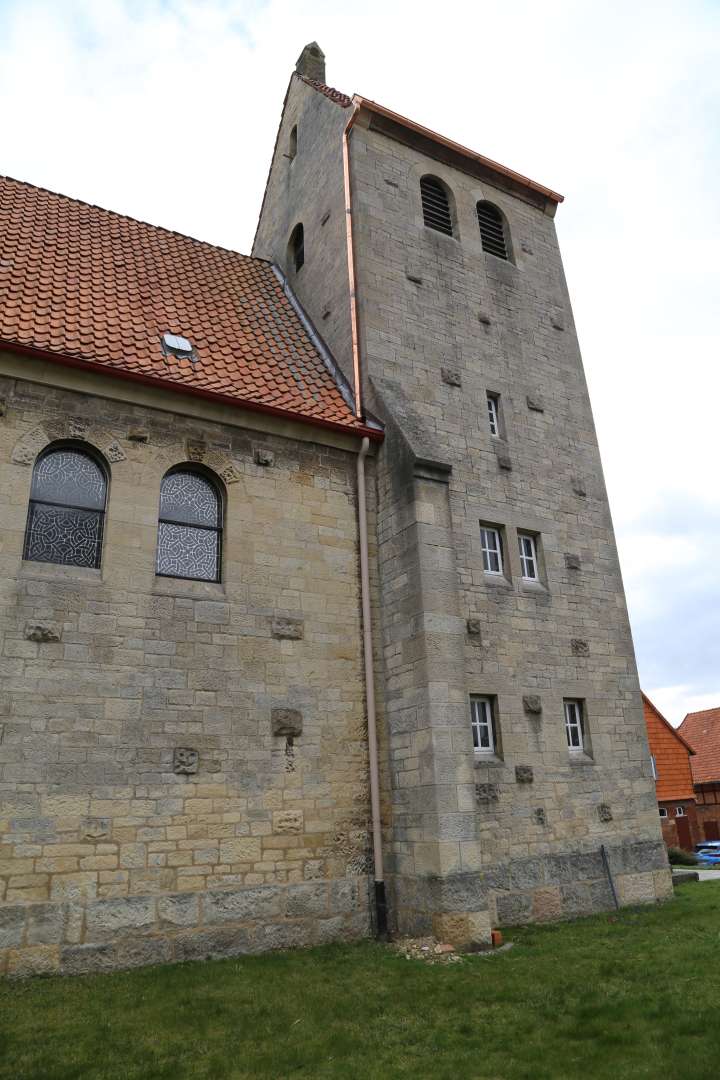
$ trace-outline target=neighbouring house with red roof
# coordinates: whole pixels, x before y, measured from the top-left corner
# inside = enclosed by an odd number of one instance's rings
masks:
[[[701,839],[710,840],[720,840],[720,707],[687,714],[679,728],[679,733],[693,748],[692,766],[698,821],[702,834]]]
[[[643,694],[644,713],[656,790],[656,794],[663,837],[668,847],[678,847],[689,851],[693,850],[696,843],[704,838],[698,824],[692,766],[694,751],[682,735],[669,723],[645,694]]]
[[[328,88],[321,49],[304,48],[287,90],[252,255],[246,256],[9,178],[0,178],[0,973],[83,972],[356,938],[387,927],[470,945],[487,943],[494,925],[571,916],[671,895],[623,587],[593,422],[553,218],[561,195],[372,101]]]

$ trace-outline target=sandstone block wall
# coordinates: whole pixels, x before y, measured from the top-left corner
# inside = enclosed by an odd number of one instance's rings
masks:
[[[595,858],[604,843],[622,880],[621,899],[666,895],[668,886],[632,643],[602,469],[553,220],[540,209],[360,125],[352,133],[354,212],[363,353],[369,402],[388,423],[388,437],[378,460],[378,532],[388,721],[393,789],[393,829],[398,917],[412,926],[426,925],[443,910],[443,901],[412,884],[476,877],[463,902],[471,912],[485,905],[499,921],[523,921],[553,909],[558,916],[607,905],[607,882],[587,890],[588,874],[569,857]],[[450,190],[456,237],[447,237],[423,225],[419,180],[427,172],[441,178]],[[495,704],[499,749],[491,761],[472,753],[469,704],[471,694],[489,695]],[[499,206],[508,221],[514,262],[483,253],[475,205],[484,198]],[[587,754],[569,755],[564,728],[563,698],[583,698],[587,721]],[[501,529],[506,573],[500,578],[484,574],[480,541],[481,522]],[[517,537],[519,529],[534,534],[539,548],[540,582],[522,582]],[[516,869],[537,858],[548,865],[532,886],[543,891],[536,903],[526,888],[512,889]],[[500,396],[501,433],[494,439],[487,420],[487,392]],[[492,887],[493,873],[509,868],[510,897]],[[583,902],[566,891],[574,864]],[[570,858],[558,880],[552,859]],[[633,874],[650,874],[643,886],[630,884]],[[628,870],[627,844],[636,852]]]
[[[176,399],[169,395],[165,411],[17,379],[0,378],[4,410],[0,422],[0,971],[87,970],[159,960],[190,958],[357,936],[368,932],[368,794],[358,589],[354,454],[340,448],[178,415]],[[33,460],[48,442],[69,437],[86,441],[106,457],[110,480],[102,569],[90,570],[21,560]],[[167,469],[190,458],[202,461],[220,477],[226,493],[222,584],[212,584],[154,576],[159,485]],[[287,723],[300,715],[302,733],[288,736]]]
[[[434,159],[382,133],[361,113],[351,135],[353,218],[365,404],[386,423],[386,439],[377,460],[377,686],[384,723],[385,774],[391,811],[388,846],[394,917],[401,929],[423,932],[441,928],[459,940],[484,940],[490,924],[584,913],[613,903],[606,874],[597,862],[604,844],[622,903],[666,896],[669,878],[658,822],[633,649],[596,436],[552,217],[540,208]],[[331,294],[333,312],[350,313],[346,274],[338,278],[337,249],[311,224],[342,208],[341,136],[347,113],[303,85],[291,86],[278,146],[296,121],[312,151],[289,166],[275,158],[255,249],[287,268],[286,235],[295,219],[310,223],[305,244],[316,246],[293,285],[347,371],[349,323],[323,318]],[[468,701],[473,693],[494,698],[500,749],[490,762],[473,754]],[[423,226],[419,183],[429,173],[448,185],[456,236],[452,239]],[[485,198],[499,207],[509,222],[511,262],[483,253],[475,205]],[[568,754],[562,704],[565,697],[584,699],[589,753]],[[502,531],[506,575],[493,579],[483,573],[480,522]],[[537,538],[541,581],[521,582],[517,530],[526,530]],[[499,395],[500,438],[490,436],[486,393]]]

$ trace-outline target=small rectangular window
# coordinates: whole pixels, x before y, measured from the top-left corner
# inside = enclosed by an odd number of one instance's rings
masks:
[[[666,808],[664,807],[660,807],[659,810],[659,815],[661,819],[664,819],[668,817],[668,813]]]
[[[530,581],[538,581],[538,571],[537,548],[535,537],[528,534],[518,533],[518,539],[522,579]]]
[[[583,710],[582,701],[575,699],[565,699],[564,704],[566,735],[568,748],[572,752],[583,752],[585,748]]]
[[[683,806],[677,806],[676,809],[676,817],[684,817],[685,815],[685,810]]]
[[[651,765],[652,775],[653,779],[657,781],[658,775],[656,759],[655,755],[651,755]]]
[[[498,399],[497,395],[488,393],[487,398],[488,414],[489,426],[491,435],[497,437],[500,433]]]
[[[483,563],[483,568],[486,573],[501,575],[503,571],[502,547],[499,529],[481,526],[480,532]]]
[[[474,751],[479,754],[494,755],[496,747],[494,716],[492,699],[488,697],[471,697],[471,722]]]

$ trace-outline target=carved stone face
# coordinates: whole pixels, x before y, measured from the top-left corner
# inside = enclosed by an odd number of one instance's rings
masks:
[[[173,771],[177,774],[194,774],[198,772],[199,754],[196,749],[179,747],[174,749],[173,762]]]

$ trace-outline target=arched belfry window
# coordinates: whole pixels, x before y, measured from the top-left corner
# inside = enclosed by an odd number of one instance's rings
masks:
[[[222,500],[219,487],[208,474],[190,466],[180,466],[169,471],[161,482],[156,573],[163,576],[211,581],[219,581],[221,568]]]
[[[453,236],[453,226],[449,196],[444,184],[433,176],[423,176],[420,181],[421,198],[424,224],[428,227],[441,232],[449,236]]]
[[[30,500],[23,556],[25,560],[93,568],[100,567],[107,491],[107,473],[93,451],[71,444],[55,444],[47,448],[37,459],[33,471]]]
[[[509,246],[506,225],[502,214],[493,204],[483,201],[477,203],[477,213],[483,251],[487,252],[505,260],[509,260]]]
[[[304,229],[302,223],[298,223],[293,230],[289,243],[289,260],[297,273],[304,264],[305,257],[304,252]]]

